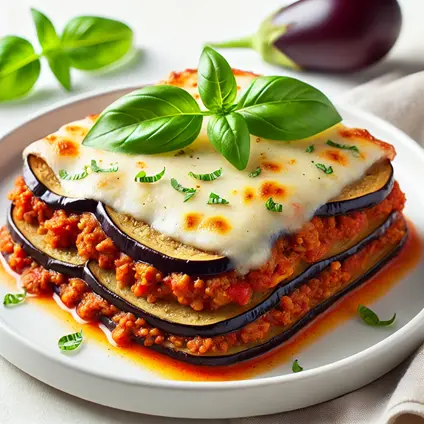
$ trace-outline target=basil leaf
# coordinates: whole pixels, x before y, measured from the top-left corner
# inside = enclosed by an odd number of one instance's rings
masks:
[[[83,70],[93,70],[101,68],[110,64],[121,58],[132,48],[133,32],[128,26],[121,22],[115,20],[91,16],[82,16],[71,19],[65,27],[61,39],[61,49],[65,52],[69,59],[72,67]]]
[[[360,152],[357,146],[353,145],[346,145],[337,143],[330,140],[327,140],[326,144],[332,147],[338,148],[341,149],[348,150],[352,151],[352,152],[355,157],[359,157],[360,156]]]
[[[371,326],[387,326],[392,325],[396,318],[396,312],[390,320],[382,321],[380,321],[380,320],[376,314],[370,309],[363,305],[359,305],[358,308],[358,312],[362,320],[367,324]]]
[[[11,294],[13,293],[8,293],[4,296],[3,305],[7,307],[20,304],[25,300],[27,293],[27,289],[26,291],[25,287],[23,293]]]
[[[147,176],[145,171],[140,171],[135,177],[135,181],[141,183],[153,183],[159,181],[163,176],[165,174],[166,168],[162,168],[164,169],[160,172],[152,176]]]
[[[222,174],[222,168],[216,170],[211,173],[205,174],[196,174],[191,171],[190,171],[188,175],[198,180],[207,181],[213,181],[220,177]]]
[[[279,203],[274,202],[274,201],[271,196],[267,201],[265,205],[268,210],[272,212],[279,212],[279,213],[283,211],[283,205]]]
[[[314,145],[309,145],[305,150],[305,152],[310,153],[314,152],[315,148]]]
[[[315,165],[318,169],[322,171],[326,174],[332,174],[333,172],[332,166],[327,166],[321,163],[316,163]]]
[[[58,344],[59,349],[63,351],[72,351],[78,348],[81,344],[83,340],[83,336],[82,331],[63,336],[59,339]]]
[[[245,120],[240,114],[232,112],[226,115],[212,115],[208,123],[207,131],[209,139],[217,151],[219,151],[231,164],[239,170],[245,169],[249,160],[250,150],[250,137],[248,128]]]
[[[71,90],[70,63],[68,58],[60,49],[60,39],[51,21],[43,14],[32,7],[31,12],[36,28],[38,39],[43,50],[43,53],[46,57],[50,68],[57,79],[64,88],[69,91]]]
[[[20,97],[28,93],[34,85],[38,78],[40,73],[40,62],[39,57],[35,52],[33,46],[26,40],[22,38],[14,36],[5,36],[0,39],[0,101],[5,101]]]
[[[248,175],[250,178],[254,178],[260,175],[262,170],[260,169],[262,168],[258,167]]]
[[[171,186],[177,191],[186,194],[185,199],[184,197],[184,202],[186,202],[194,196],[197,190],[193,188],[188,188],[184,187],[180,184],[178,182],[175,178],[171,178]]]
[[[198,67],[198,90],[203,103],[208,109],[214,112],[222,111],[226,108],[232,106],[237,96],[237,84],[230,66],[223,56],[210,47],[205,47],[201,55]]]
[[[211,192],[209,196],[209,198],[207,204],[229,204],[229,201],[212,192]]]
[[[91,160],[90,169],[92,172],[97,173],[108,173],[117,172],[119,169],[119,167],[117,163],[112,163],[110,164],[110,168],[102,168],[97,165],[97,161],[95,160]]]
[[[272,139],[286,141],[306,138],[322,131],[340,122],[342,118],[327,97],[317,89],[305,83],[290,77],[273,76],[269,77],[259,77],[253,81],[238,103],[237,110],[246,119],[250,133],[256,136]]]
[[[303,371],[303,367],[300,366],[297,359],[293,362],[292,367],[292,371],[295,373]]]
[[[130,154],[149,154],[166,152],[184,148],[195,140],[200,132],[203,118],[198,104],[188,92],[178,87],[167,85],[158,85],[156,86],[148,86],[128,94],[117,100],[104,110],[83,141],[83,145],[99,149]]]

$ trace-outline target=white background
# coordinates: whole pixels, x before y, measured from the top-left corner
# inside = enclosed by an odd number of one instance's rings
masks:
[[[196,67],[202,45],[207,41],[224,40],[246,35],[256,30],[259,23],[269,12],[288,2],[283,0],[61,0],[0,0],[0,36],[14,34],[27,38],[37,45],[29,7],[35,7],[49,16],[59,32],[71,17],[79,15],[101,15],[125,21],[136,31],[135,44],[139,50],[125,66],[107,72],[85,73],[73,71],[74,92],[68,93],[62,91],[44,62],[41,76],[30,96],[20,100],[0,105],[0,136],[33,114],[57,101],[91,90],[107,89],[122,84],[153,82],[164,77],[172,70],[181,70],[188,67]],[[0,423],[20,424],[26,422],[33,424],[54,422],[73,423],[149,423],[162,424],[172,420],[126,414],[95,406],[49,389],[43,389],[41,398],[37,394],[39,387],[29,378],[0,361],[0,383]],[[394,71],[409,73],[424,69],[424,0],[401,0],[404,17],[404,23],[400,39],[388,57],[379,64],[365,71],[343,76],[308,74],[295,74],[323,90],[332,97],[342,94],[347,90],[377,76]],[[224,54],[232,66],[265,74],[294,74],[289,71],[264,64],[256,53],[246,50],[226,50]],[[19,400],[8,397],[12,387],[22,386],[22,395]],[[15,413],[6,417],[2,405],[16,404]],[[56,405],[50,405],[53,397]]]

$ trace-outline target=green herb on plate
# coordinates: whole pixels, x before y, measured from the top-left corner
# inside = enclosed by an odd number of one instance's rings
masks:
[[[59,349],[62,351],[72,351],[78,348],[81,344],[83,340],[83,338],[82,329],[81,331],[63,336],[59,339],[58,344]]]
[[[213,181],[220,177],[222,174],[222,168],[219,169],[214,171],[210,173],[202,174],[196,174],[190,171],[188,175],[198,180],[207,181]]]
[[[147,176],[145,171],[140,171],[135,177],[135,181],[141,183],[153,183],[158,181],[162,178],[165,173],[166,168],[162,168],[164,169],[160,172],[152,176]]]
[[[255,170],[250,173],[249,172],[249,177],[252,178],[254,178],[260,175],[262,170],[261,169],[260,167],[257,167]]]
[[[197,190],[193,188],[188,188],[184,187],[180,184],[178,182],[175,178],[171,178],[171,186],[177,191],[185,194],[184,202],[186,202],[194,196]]]
[[[16,305],[23,303],[26,297],[27,293],[25,287],[23,293],[18,293],[14,294],[12,293],[8,293],[4,296],[3,305],[7,307],[8,307]]]
[[[382,321],[381,321],[377,315],[377,314],[367,307],[363,305],[359,305],[358,307],[358,311],[359,315],[361,318],[367,325],[372,326],[389,326],[394,323],[394,322],[396,318],[396,312],[390,320]]]
[[[297,359],[293,362],[292,366],[292,370],[295,374],[296,373],[303,371],[304,368],[300,366]]]

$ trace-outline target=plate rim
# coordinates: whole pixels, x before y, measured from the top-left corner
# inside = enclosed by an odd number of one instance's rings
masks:
[[[410,335],[421,322],[424,322],[424,308],[419,313],[403,326],[384,339],[373,345],[356,353],[331,363],[297,373],[230,381],[176,381],[168,379],[152,380],[140,380],[127,375],[114,376],[106,372],[90,369],[83,364],[68,362],[64,356],[54,356],[51,352],[42,350],[39,346],[33,345],[11,327],[0,316],[0,328],[8,333],[16,342],[23,343],[29,350],[35,350],[41,355],[45,356],[63,366],[70,368],[75,368],[82,372],[94,375],[96,377],[132,385],[139,385],[159,389],[168,389],[189,390],[198,389],[204,391],[211,391],[257,387],[283,384],[312,378],[328,371],[336,372],[366,358],[370,355],[375,355],[389,347],[396,339],[399,343]],[[38,112],[32,114],[11,129],[0,135],[0,144],[7,138],[33,121],[65,107],[70,107],[74,104],[93,98],[111,94],[120,91],[137,90],[146,84],[119,84],[107,90],[99,89],[76,95],[54,103]],[[358,120],[373,121],[378,127],[392,133],[401,143],[406,145],[411,152],[419,156],[424,164],[424,150],[410,137],[401,130],[383,119],[342,101],[334,101],[335,107],[341,111],[341,115],[346,112],[355,116]]]

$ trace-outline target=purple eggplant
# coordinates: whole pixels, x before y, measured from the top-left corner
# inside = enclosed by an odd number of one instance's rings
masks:
[[[264,21],[255,35],[234,41],[209,44],[214,47],[229,48],[235,47],[251,48],[257,51],[266,62],[295,69],[305,69],[329,72],[345,72],[354,71],[374,64],[389,52],[399,36],[402,20],[401,11],[397,0],[300,0],[295,3],[276,11]]]

